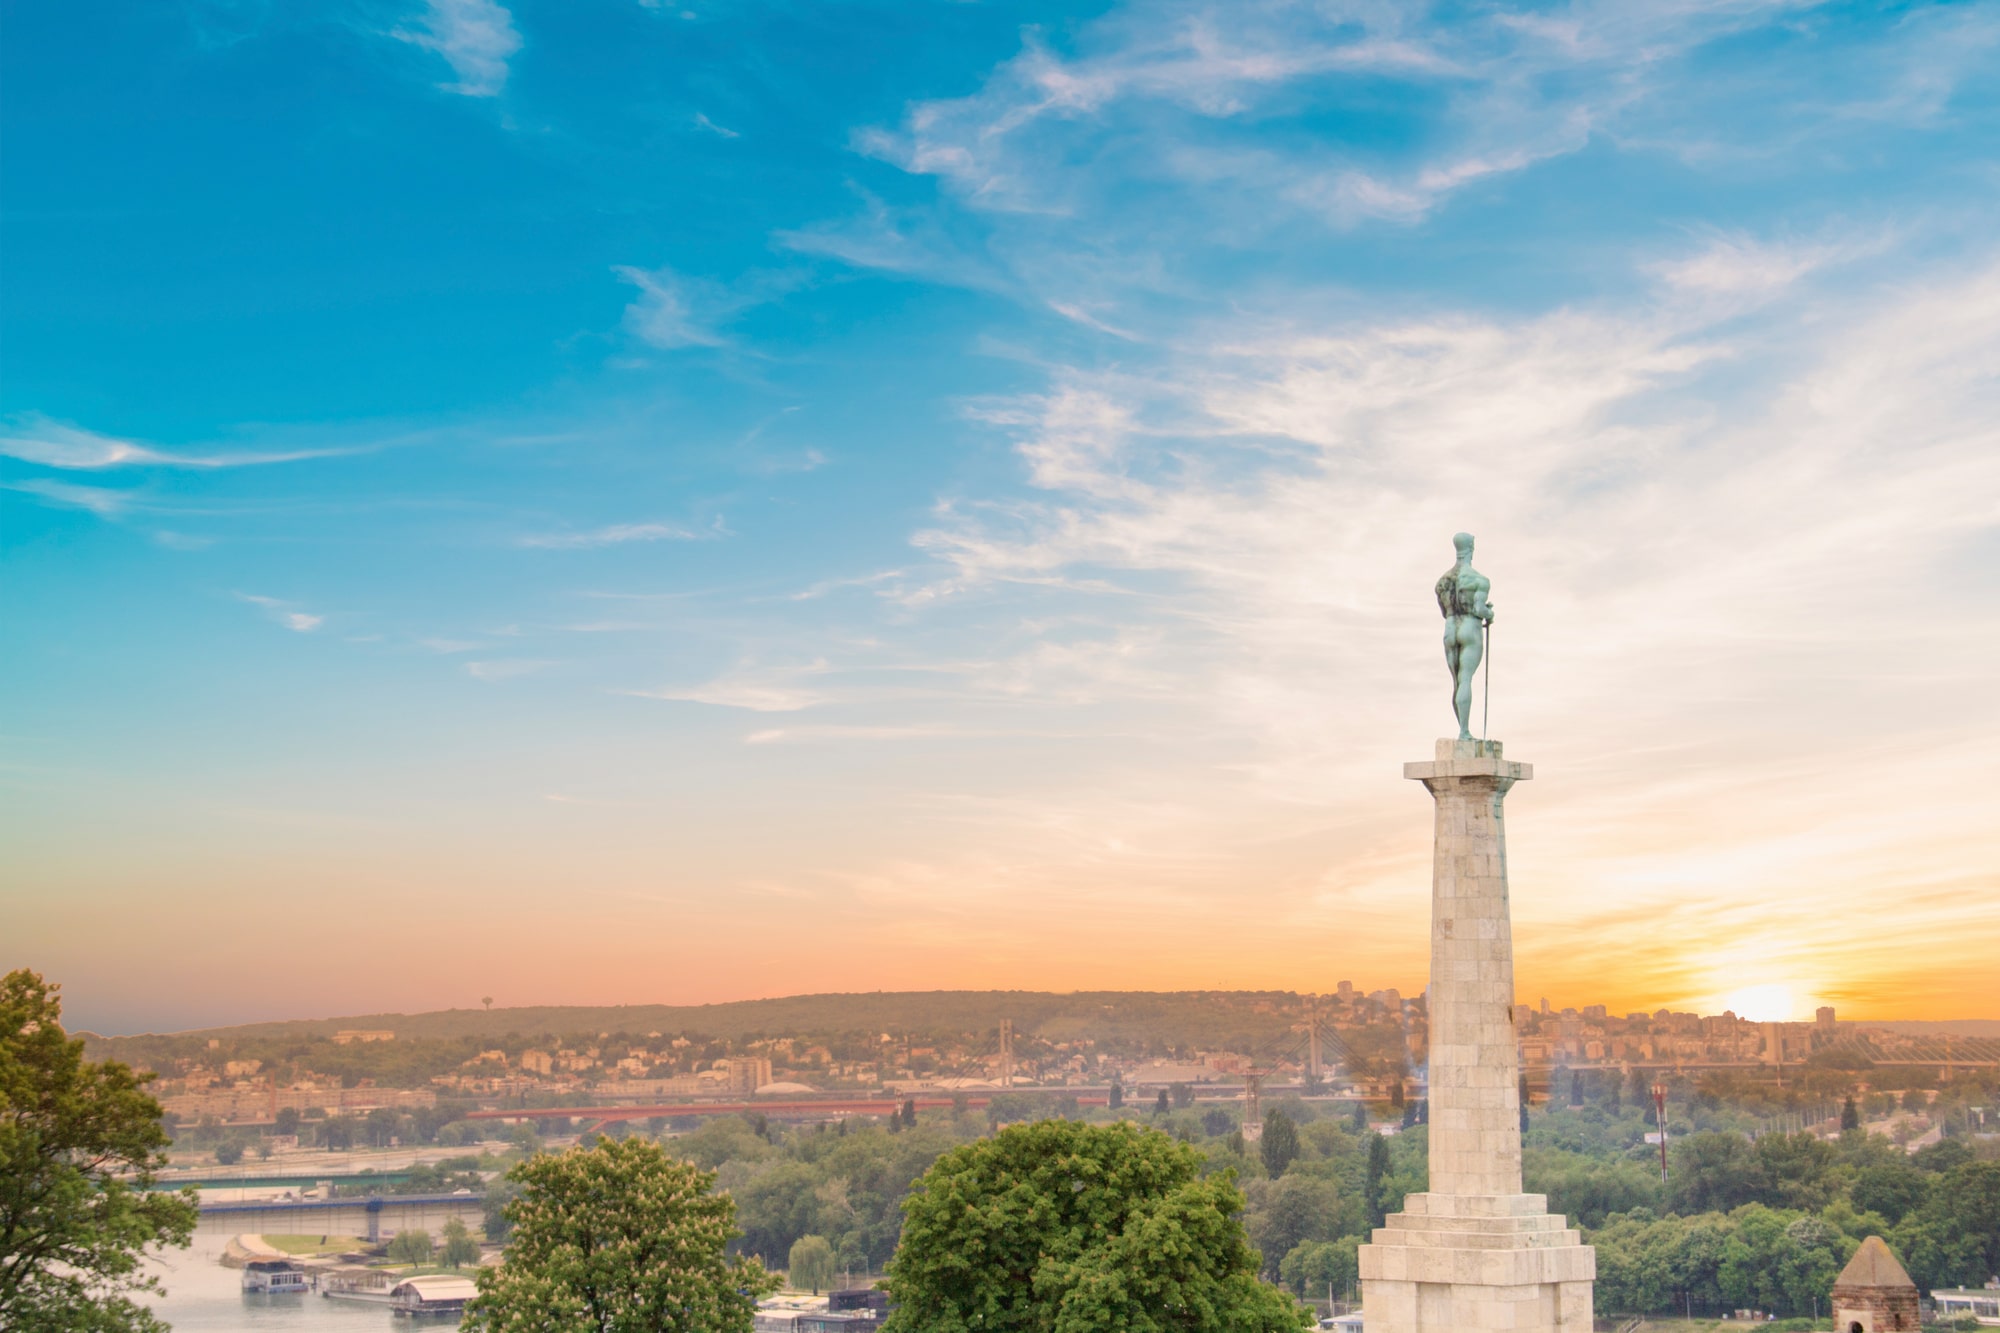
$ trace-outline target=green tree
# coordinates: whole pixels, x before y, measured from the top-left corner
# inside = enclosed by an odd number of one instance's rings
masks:
[[[297,1108],[288,1106],[279,1109],[274,1116],[274,1132],[279,1135],[286,1136],[296,1135],[299,1131],[301,1120],[301,1113]]]
[[[884,1333],[1153,1333],[1269,1333],[1304,1327],[1309,1317],[1285,1294],[1256,1280],[1257,1260],[1236,1217],[1244,1202],[1229,1172],[1203,1178],[1200,1153],[1164,1134],[1125,1122],[1105,1126],[1048,1120],[1009,1128],[992,1138],[961,1146],[939,1158],[906,1201],[902,1241],[889,1267],[889,1290],[897,1304]]]
[[[482,1201],[482,1228],[487,1239],[498,1244],[507,1239],[511,1225],[506,1212],[507,1207],[520,1192],[520,1185],[509,1177],[492,1182],[487,1186]]]
[[[1300,1154],[1300,1141],[1295,1123],[1283,1111],[1273,1108],[1265,1113],[1259,1148],[1261,1159],[1268,1174],[1274,1179],[1283,1175]]]
[[[394,1262],[421,1265],[429,1263],[436,1248],[429,1231],[419,1228],[400,1230],[392,1238],[387,1248],[387,1256]]]
[[[791,1287],[811,1290],[816,1296],[822,1288],[831,1286],[837,1270],[837,1258],[834,1249],[825,1237],[817,1235],[804,1235],[790,1247],[788,1259],[788,1276]]]
[[[1124,1095],[1122,1085],[1115,1077],[1110,1086],[1108,1097],[1108,1108],[1115,1111],[1122,1108],[1124,1104]]]
[[[1841,1111],[1840,1124],[1843,1133],[1859,1129],[1861,1125],[1860,1113],[1854,1096],[1848,1095],[1843,1102]]]
[[[1387,1212],[1384,1194],[1384,1183],[1390,1168],[1390,1152],[1387,1139],[1379,1133],[1370,1133],[1365,1168],[1365,1191],[1372,1226],[1382,1226]]]
[[[1684,1215],[1714,1211],[1724,1212],[1764,1198],[1770,1183],[1757,1149],[1747,1138],[1737,1134],[1704,1132],[1685,1137],[1672,1147],[1669,1186],[1669,1207]]]
[[[1903,1160],[1864,1167],[1856,1173],[1849,1190],[1851,1201],[1856,1208],[1877,1213],[1892,1224],[1897,1223],[1926,1200],[1932,1178]]]
[[[530,1158],[508,1173],[522,1191],[505,1209],[511,1228],[504,1265],[479,1270],[479,1294],[468,1304],[463,1327],[471,1333],[528,1333],[532,1330],[588,1330],[592,1333],[750,1333],[757,1297],[775,1288],[777,1280],[756,1261],[727,1256],[727,1245],[735,1234],[733,1202],[714,1192],[715,1175],[674,1157],[652,1141],[633,1137]]]
[[[455,1269],[478,1261],[480,1254],[480,1246],[462,1220],[455,1217],[446,1222],[441,1232],[442,1244],[438,1259],[443,1266]]]
[[[219,1165],[230,1166],[235,1165],[241,1161],[244,1154],[244,1146],[240,1140],[232,1138],[218,1142],[213,1151],[214,1159]]]
[[[1910,1214],[1897,1229],[1897,1237],[1907,1236],[1912,1248],[1923,1251],[1918,1263],[1935,1285],[1977,1285],[2000,1268],[2000,1162],[1972,1160],[1943,1173],[1932,1184],[1925,1202]]]
[[[1158,1094],[1154,1109],[1155,1114],[1167,1114],[1170,1108],[1168,1091],[1163,1087]]]
[[[1331,1241],[1305,1241],[1294,1247],[1281,1261],[1279,1268],[1281,1280],[1287,1288],[1309,1298],[1352,1291],[1358,1283],[1358,1249],[1362,1239],[1356,1236],[1347,1236]]]
[[[59,988],[24,968],[0,978],[0,1327],[50,1333],[118,1333],[163,1330],[167,1327],[130,1297],[159,1289],[157,1279],[141,1274],[141,1262],[149,1250],[188,1245],[198,1214],[192,1191],[148,1192],[168,1143],[157,1102],[143,1091],[147,1079],[118,1062],[87,1063],[82,1040],[70,1040],[60,1024]]]
[[[1756,1154],[1768,1192],[1763,1201],[1777,1207],[1817,1210],[1831,1202],[1838,1188],[1834,1172],[1837,1154],[1833,1146],[1811,1134],[1802,1132],[1794,1134],[1766,1134],[1755,1141]]]
[[[1258,1208],[1246,1213],[1246,1232],[1262,1254],[1264,1272],[1279,1275],[1281,1260],[1302,1243],[1336,1239],[1342,1219],[1338,1186],[1332,1181],[1299,1172],[1271,1182],[1253,1182],[1249,1188],[1256,1192]]]

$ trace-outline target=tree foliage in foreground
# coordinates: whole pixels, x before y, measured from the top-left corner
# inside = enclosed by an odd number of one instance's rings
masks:
[[[750,1333],[757,1299],[778,1284],[758,1261],[727,1257],[726,1248],[736,1234],[732,1201],[713,1192],[714,1174],[670,1155],[657,1143],[632,1137],[530,1158],[508,1174],[521,1191],[506,1207],[510,1237],[503,1266],[478,1273],[479,1295],[468,1304],[463,1328],[503,1333],[588,1330],[592,1333]]]
[[[1009,1128],[994,1137],[959,1147],[939,1158],[906,1201],[902,1242],[889,1268],[889,1290],[897,1305],[885,1333],[1013,1333],[1273,1333],[1305,1327],[1309,1317],[1289,1296],[1257,1280],[1258,1258],[1236,1217],[1244,1202],[1230,1173],[1201,1177],[1202,1156],[1190,1146],[1126,1122],[1106,1126],[1048,1120]]]
[[[82,1040],[69,1040],[61,1025],[58,989],[33,972],[18,969],[0,980],[0,1328],[36,1333],[105,1333],[162,1330],[167,1326],[130,1298],[159,1287],[140,1267],[148,1249],[188,1245],[198,1215],[192,1192],[148,1193],[167,1142],[157,1102],[144,1092],[145,1077],[116,1062],[87,1063]]]

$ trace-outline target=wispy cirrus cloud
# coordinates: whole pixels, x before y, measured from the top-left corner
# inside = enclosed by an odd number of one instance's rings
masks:
[[[46,503],[61,507],[82,509],[105,519],[117,518],[134,505],[135,497],[131,491],[37,479],[0,483],[0,488],[34,496]]]
[[[1836,291],[1809,281],[1831,254],[1868,253],[1869,242],[1788,246],[1733,237],[1666,264],[1657,303],[1553,310],[1514,318],[1465,315],[1312,327],[1248,316],[1148,368],[1069,369],[1045,392],[979,410],[1011,434],[1039,499],[951,506],[916,540],[944,569],[905,604],[928,618],[963,605],[991,639],[1011,615],[1044,623],[1061,610],[1104,628],[1020,651],[966,681],[1038,708],[1110,709],[1124,727],[1188,737],[1183,765],[1118,766],[1094,786],[1150,781],[1189,811],[1174,835],[1184,858],[1302,835],[1320,809],[1391,821],[1402,793],[1382,777],[1413,749],[1410,717],[1446,726],[1446,683],[1426,594],[1458,529],[1474,531],[1497,604],[1493,697],[1499,735],[1534,738],[1544,842],[1527,863],[1523,937],[1586,907],[1603,887],[1728,922],[1733,903],[1760,902],[1752,941],[1803,995],[1899,984],[1903,962],[1827,931],[1826,905],[1964,879],[1977,841],[1968,774],[1992,770],[2000,733],[1949,703],[2000,646],[2000,620],[1966,621],[1952,577],[2000,525],[2000,259],[1992,254],[1891,290]],[[1333,858],[1343,906],[1388,911],[1420,853],[1378,860],[1357,831]],[[1667,995],[1715,993],[1725,978],[1681,949],[1651,976],[1589,980]],[[1089,793],[1055,783],[1046,798],[1068,819],[1099,826]],[[1845,841],[1824,836],[1828,804],[1871,813]],[[1686,289],[1755,293],[1759,307],[1682,301]],[[1527,944],[1523,958],[1536,969],[1576,968]],[[1847,980],[1812,975],[1811,959],[1837,956]],[[1210,804],[1173,790],[1175,770],[1202,786]],[[1841,616],[1811,613],[1828,588],[1840,589]],[[1946,762],[1932,739],[1957,734],[1967,742]]]
[[[509,11],[495,0],[426,0],[423,12],[415,18],[415,28],[399,28],[391,34],[399,40],[434,52],[449,62],[457,82],[439,85],[449,91],[472,97],[493,97],[503,91],[509,75],[509,60],[523,45]]]
[[[234,595],[241,601],[260,607],[277,623],[289,630],[300,633],[310,633],[319,629],[326,622],[327,616],[297,609],[297,604],[286,600],[262,595],[239,592]]]
[[[733,339],[723,330],[743,312],[773,300],[796,288],[804,279],[802,274],[782,271],[748,272],[729,284],[684,274],[670,267],[645,268],[623,264],[612,269],[621,280],[638,288],[639,294],[628,306],[623,317],[626,329],[646,344],[664,350],[732,347]]]
[[[759,712],[796,712],[832,701],[831,693],[806,683],[828,671],[828,664],[824,659],[789,668],[742,667],[698,685],[623,691],[634,697],[701,704]]]
[[[1061,312],[1084,311],[1109,330],[1144,327],[1119,306],[1199,290],[1201,264],[1234,266],[1244,250],[1330,231],[1422,226],[1459,198],[1600,146],[1700,155],[1841,142],[1869,99],[1920,100],[1934,112],[1990,65],[1999,25],[1987,18],[1918,10],[1870,44],[1818,40],[1830,22],[1810,0],[1577,2],[1557,14],[1506,6],[1444,13],[1406,5],[1160,0],[1119,6],[1079,29],[1060,50],[1035,32],[970,95],[910,103],[899,124],[857,130],[856,150],[937,182],[950,208],[885,207],[871,197],[855,214],[780,233],[780,243],[861,267],[1000,292]],[[1705,113],[1690,111],[1690,61],[1751,32],[1797,44],[1798,75],[1735,65],[1700,75]],[[1798,80],[1797,96],[1774,96],[1782,78]],[[1837,78],[1844,96],[1824,96],[1823,79]]]
[[[0,455],[40,466],[66,470],[97,471],[130,467],[147,467],[209,470],[268,465],[345,455],[356,451],[351,449],[310,449],[193,453],[183,453],[109,436],[33,414],[12,419],[0,436]]]
[[[655,522],[616,524],[579,532],[533,534],[516,539],[516,546],[540,549],[574,550],[659,541],[695,541],[710,540],[726,533],[718,519],[709,529],[695,529],[681,525]]]

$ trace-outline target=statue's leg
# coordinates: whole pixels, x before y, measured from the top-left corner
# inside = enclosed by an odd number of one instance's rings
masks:
[[[1458,640],[1455,676],[1456,689],[1454,701],[1455,711],[1460,727],[1460,739],[1470,739],[1469,722],[1474,682],[1483,651],[1480,622],[1470,617],[1461,617],[1454,624],[1455,636]]]
[[[1445,624],[1443,644],[1448,669],[1452,679],[1452,706],[1460,721],[1463,730],[1467,714],[1461,710],[1460,697],[1460,651],[1455,622],[1448,619]],[[1469,709],[1469,702],[1464,706]]]

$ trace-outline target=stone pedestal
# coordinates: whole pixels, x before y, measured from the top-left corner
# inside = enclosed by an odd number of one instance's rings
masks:
[[[1507,1330],[1516,1333],[1591,1333],[1594,1254],[1561,1217],[1548,1214],[1545,1196],[1522,1193],[1511,933],[1505,860],[1503,800],[1513,783],[1533,777],[1531,766],[1504,760],[1499,742],[1440,740],[1434,762],[1406,764],[1405,777],[1423,782],[1435,799],[1429,1090],[1429,1193],[1412,1195],[1360,1251],[1366,1333],[1441,1333],[1445,1330]]]

